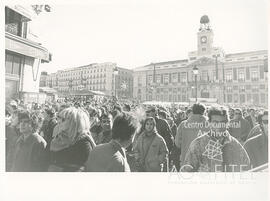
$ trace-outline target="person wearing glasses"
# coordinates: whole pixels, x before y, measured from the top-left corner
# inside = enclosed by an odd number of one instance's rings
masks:
[[[246,150],[250,158],[252,167],[253,168],[257,167],[264,164],[268,162],[268,111],[264,111],[263,114],[259,115],[258,118],[259,126],[258,124],[258,129],[256,129],[256,134],[251,137],[245,142],[244,147]]]
[[[227,129],[228,125],[228,116],[227,111],[221,108],[217,107],[213,107],[209,109],[208,115],[210,131],[198,137],[191,143],[187,152],[183,166],[181,166],[180,171],[183,172],[240,172],[248,170],[250,167],[250,160],[247,153],[243,147],[238,140],[231,136]]]
[[[46,163],[46,154],[45,150],[47,145],[45,140],[38,134],[41,124],[40,118],[37,114],[26,111],[22,111],[18,113],[19,124],[19,128],[21,135],[16,142],[14,154],[14,158],[11,170],[13,172],[40,172],[45,171]]]
[[[94,140],[97,146],[99,144],[109,143],[112,138],[112,115],[108,114],[102,114],[100,118],[100,128],[102,129],[95,129],[100,132],[91,132],[91,136],[92,135]]]
[[[242,144],[244,144],[251,129],[249,122],[245,119],[243,117],[242,110],[239,108],[235,108],[234,113],[234,119],[231,120],[229,126],[229,133],[234,137]]]

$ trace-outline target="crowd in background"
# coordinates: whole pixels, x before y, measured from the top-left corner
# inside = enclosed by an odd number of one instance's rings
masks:
[[[85,100],[67,99],[40,105],[36,103],[26,104],[19,100],[13,100],[6,104],[6,171],[35,171],[72,172],[76,171],[97,172],[101,171],[108,172],[156,172],[179,171],[190,172],[245,171],[268,163],[268,111],[263,109],[242,107],[243,108],[221,106],[217,107],[207,107],[200,103],[196,103],[190,106],[166,106],[150,105],[146,106],[132,101],[121,101],[114,98],[106,98],[102,100]]]

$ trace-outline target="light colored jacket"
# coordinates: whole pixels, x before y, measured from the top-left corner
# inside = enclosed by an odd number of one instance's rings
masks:
[[[192,142],[186,155],[185,161],[180,170],[184,172],[240,172],[248,170],[250,167],[250,160],[248,155],[246,151],[240,143],[232,136],[228,133],[220,140],[215,139],[212,135],[206,134],[197,138]]]
[[[168,149],[164,139],[160,135],[156,133],[154,137],[153,142],[148,146],[151,146],[148,150],[148,153],[145,153],[147,150],[144,150],[143,146],[143,142],[145,141],[148,136],[147,137],[145,133],[142,133],[138,138],[137,142],[134,147],[135,156],[140,163],[144,165],[145,169],[145,171],[150,172],[160,172],[161,170],[161,164],[162,164],[167,161]],[[145,156],[145,160],[143,161],[144,156]]]
[[[85,165],[86,167],[85,171],[88,172],[130,172],[130,168],[128,163],[127,162],[126,154],[124,148],[121,147],[119,143],[112,139],[109,143],[101,144],[95,147],[90,153],[87,161]]]
[[[180,123],[180,124],[177,129],[177,132],[175,138],[175,145],[179,148],[181,149],[180,162],[184,162],[184,161],[186,154],[191,142],[200,135],[205,133],[205,132],[209,131],[209,125],[206,123],[207,119],[205,116],[196,114],[193,114],[186,120]]]

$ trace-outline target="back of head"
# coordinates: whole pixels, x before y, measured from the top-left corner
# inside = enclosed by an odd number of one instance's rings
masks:
[[[35,112],[30,112],[26,110],[22,110],[18,112],[18,121],[20,122],[24,119],[25,119],[29,120],[31,125],[32,129],[33,132],[37,132],[40,128],[42,124],[42,120],[41,115]]]
[[[220,107],[211,107],[208,112],[208,118],[211,123],[212,117],[213,115],[224,116],[227,123],[229,121],[228,114],[227,110]]]
[[[203,104],[199,103],[195,103],[192,107],[192,111],[194,115],[195,114],[203,115],[205,111],[205,106]]]
[[[126,113],[122,113],[122,114],[117,116],[114,121],[113,123],[112,134],[112,138],[114,139],[118,139],[122,141],[125,141],[130,139],[137,130],[139,127],[138,121],[132,116],[131,115]]]
[[[166,112],[161,110],[161,111],[158,112],[158,113],[161,118],[166,119],[167,117],[167,113]]]
[[[83,109],[72,107],[71,107],[64,109],[59,115],[65,121],[67,121],[64,128],[61,129],[64,130],[68,133],[68,134],[71,139],[74,140],[78,135],[89,132],[90,128],[90,123],[89,118],[85,111],[81,110]]]

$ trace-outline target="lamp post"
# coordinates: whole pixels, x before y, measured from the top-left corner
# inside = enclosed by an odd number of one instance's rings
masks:
[[[195,99],[197,103],[197,81],[198,69],[196,65],[193,67],[193,73],[195,77]]]
[[[117,67],[116,66],[113,70],[114,78],[114,85],[115,93],[114,94],[116,98],[116,76],[118,75],[118,71],[119,72]]]

